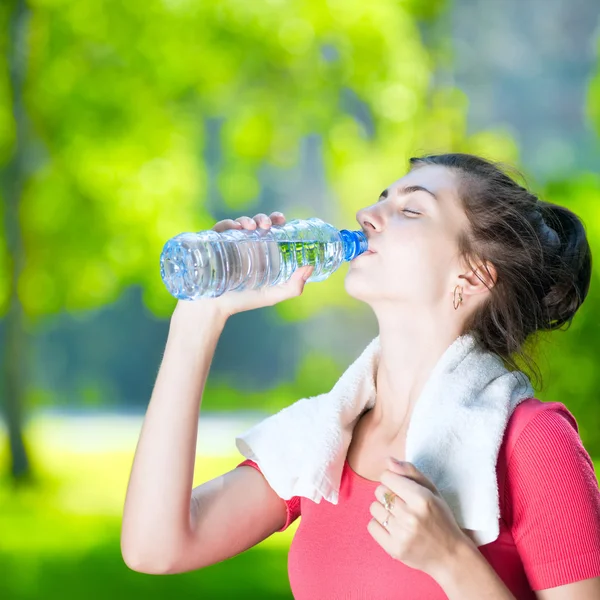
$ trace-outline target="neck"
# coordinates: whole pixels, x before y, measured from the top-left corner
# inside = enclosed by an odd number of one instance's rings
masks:
[[[403,329],[388,326],[380,329],[380,356],[375,379],[376,385],[376,402],[370,413],[370,424],[379,432],[381,437],[390,441],[406,433],[414,408],[427,381],[439,359],[460,334],[458,330],[415,331],[414,327]]]

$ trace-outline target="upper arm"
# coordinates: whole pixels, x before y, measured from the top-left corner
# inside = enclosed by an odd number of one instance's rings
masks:
[[[535,592],[537,598],[541,600],[600,600],[600,577],[595,577],[569,584],[547,589],[541,590]]]
[[[597,583],[582,583],[600,576],[600,493],[592,462],[568,416],[556,411],[545,410],[534,416],[520,434],[509,460],[507,475],[507,497],[511,510],[511,532],[530,585],[543,598],[565,598],[566,589],[576,585],[597,587]]]
[[[217,563],[234,556],[254,546],[276,532],[285,529],[289,523],[289,513],[288,504],[275,493],[260,471],[243,464],[216,478],[202,484],[192,490],[191,529],[190,534],[182,543],[179,554],[173,561],[165,573],[180,573],[202,568]]]

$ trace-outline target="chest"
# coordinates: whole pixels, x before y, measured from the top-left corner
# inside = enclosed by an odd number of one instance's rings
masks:
[[[368,525],[372,518],[370,507],[375,498],[376,482],[368,481],[354,474],[348,464],[344,466],[338,503],[334,505],[324,500],[317,504],[306,498],[302,498],[300,523],[291,545],[288,560],[288,573],[293,596],[298,600],[311,600],[317,598],[360,600],[367,598],[382,600],[442,600],[447,598],[441,587],[428,575],[392,558],[382,546],[369,534]],[[535,598],[528,585],[524,570],[510,532],[501,521],[499,539],[479,548],[482,554],[507,585],[511,581],[514,597],[522,600]]]
[[[382,473],[387,467],[387,458],[391,456],[401,461],[405,460],[406,440],[406,432],[400,432],[393,441],[387,442],[374,430],[361,420],[355,427],[347,453],[347,462],[351,469],[362,478],[374,481],[379,481]]]
[[[307,600],[315,598],[332,598],[394,600],[410,598],[414,600],[441,600],[448,597],[432,578],[393,559],[369,533],[368,525],[372,518],[370,507],[375,499],[375,491],[388,454],[403,460],[406,439],[397,439],[393,445],[387,445],[357,429],[353,435],[342,474],[338,504],[325,502],[315,503],[308,499],[302,498],[300,524],[291,545],[288,562],[288,572],[293,595],[298,600]],[[510,530],[501,518],[499,539],[478,548],[484,557],[517,598],[531,600],[536,598],[529,586],[525,572]],[[499,470],[503,473],[506,460],[502,446],[499,457]],[[504,497],[504,478],[498,477],[500,500]],[[501,501],[501,514],[505,510]]]

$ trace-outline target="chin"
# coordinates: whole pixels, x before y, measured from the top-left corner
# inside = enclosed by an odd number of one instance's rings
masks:
[[[360,277],[357,272],[350,269],[347,273],[344,282],[344,287],[348,295],[360,301],[367,302],[369,298],[374,298],[375,289],[371,281],[364,277]]]

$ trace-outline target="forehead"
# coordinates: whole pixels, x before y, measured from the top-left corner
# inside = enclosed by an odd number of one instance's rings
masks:
[[[436,165],[424,165],[414,169],[401,178],[390,184],[387,188],[388,196],[394,196],[404,187],[411,185],[419,185],[424,187],[434,193],[438,198],[441,204],[457,204],[458,196],[458,183],[456,173],[452,170],[442,166]]]

